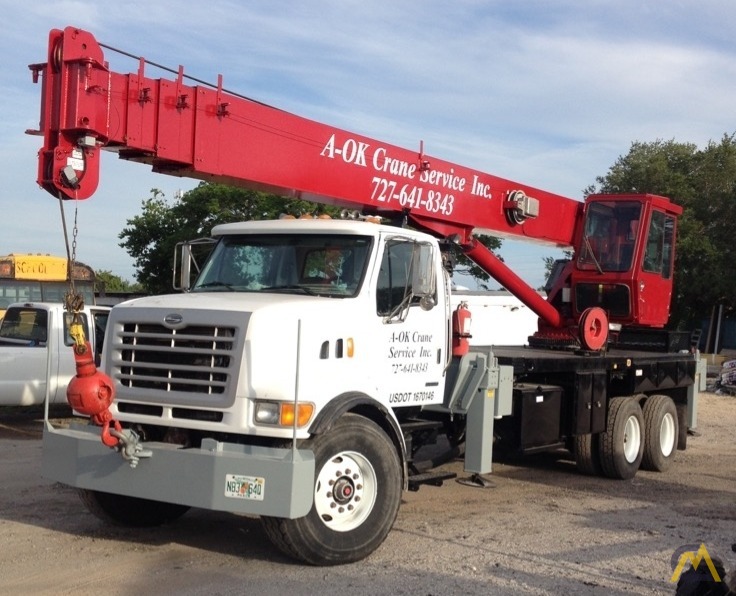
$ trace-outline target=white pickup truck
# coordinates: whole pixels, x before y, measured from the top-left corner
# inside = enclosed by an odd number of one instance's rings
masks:
[[[29,406],[43,403],[49,386],[49,403],[65,403],[66,389],[70,380],[76,373],[69,326],[72,315],[64,311],[63,304],[35,302],[31,303],[16,303],[9,306],[0,326],[0,406]],[[79,314],[98,363],[102,348],[104,334],[110,307],[85,307]]]

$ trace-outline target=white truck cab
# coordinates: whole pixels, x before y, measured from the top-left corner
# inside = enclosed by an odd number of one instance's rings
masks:
[[[212,233],[219,241],[191,291],[177,296],[141,298],[117,307],[111,319],[110,340],[106,347],[108,370],[116,384],[115,417],[130,423],[151,423],[210,431],[291,438],[295,422],[282,411],[298,400],[297,437],[309,437],[311,424],[342,395],[359,394],[385,407],[406,407],[442,403],[444,390],[444,370],[449,360],[449,291],[436,240],[418,232],[356,221],[281,220],[219,225]]]

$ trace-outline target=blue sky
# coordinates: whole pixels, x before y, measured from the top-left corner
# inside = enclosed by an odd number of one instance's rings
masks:
[[[131,0],[119,3],[81,0],[19,2],[0,0],[4,23],[0,37],[0,155],[5,166],[1,193],[0,252],[65,252],[57,201],[36,186],[36,153],[41,141],[23,132],[37,127],[40,87],[32,84],[27,64],[44,61],[48,30],[72,25],[91,31],[99,41],[176,69],[182,63],[187,74],[212,82],[222,73],[225,87],[283,109],[391,143],[414,149],[422,139],[428,154],[577,199],[636,141],[670,139],[702,145],[736,131],[736,3],[731,0],[571,0],[399,1],[395,0],[286,2]],[[91,199],[79,203],[77,259],[133,281],[133,261],[118,245],[118,235],[154,187],[171,197],[196,185],[194,181],[154,174],[145,166],[127,163],[105,153],[99,190]],[[505,241],[501,256],[528,282],[536,286],[543,282],[543,257],[558,251]],[[136,62],[106,52],[114,71],[135,71]]]

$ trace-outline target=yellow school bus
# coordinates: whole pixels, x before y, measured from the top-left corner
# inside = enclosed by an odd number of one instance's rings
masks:
[[[0,256],[0,319],[3,316],[8,305],[15,302],[62,302],[64,294],[69,290],[67,258],[43,254],[11,254],[6,256]],[[77,261],[72,268],[72,273],[76,290],[81,293],[86,304],[90,305],[94,304],[95,275],[93,268]]]

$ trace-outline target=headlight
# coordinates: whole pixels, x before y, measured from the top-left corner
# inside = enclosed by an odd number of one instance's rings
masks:
[[[255,409],[255,418],[254,422],[257,424],[267,424],[274,425],[279,423],[279,404],[271,402],[257,402]]]
[[[254,423],[262,425],[271,425],[283,427],[294,427],[295,413],[294,404],[290,402],[278,402],[256,401],[254,415]],[[298,404],[296,416],[296,424],[298,428],[305,427],[311,420],[315,409],[314,404],[307,402]]]

